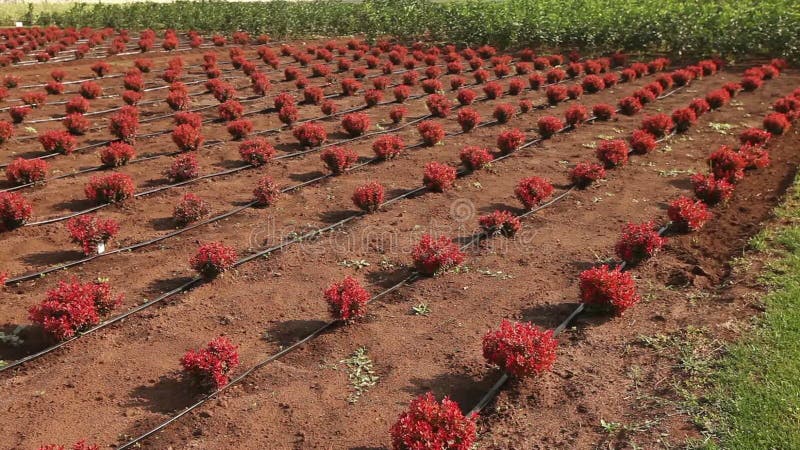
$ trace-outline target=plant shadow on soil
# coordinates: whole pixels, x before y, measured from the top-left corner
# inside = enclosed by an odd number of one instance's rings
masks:
[[[55,250],[53,251],[44,251],[23,256],[23,261],[28,264],[35,265],[52,265],[65,262],[66,261],[71,261],[83,258],[84,254],[80,251],[74,250]]]
[[[172,278],[166,279],[158,279],[151,282],[148,286],[149,290],[156,292],[160,294],[171,290],[188,282],[194,278],[186,275],[181,277]]]
[[[14,345],[9,343],[0,343],[0,360],[9,361],[14,361],[39,351],[54,343],[43,331],[39,326],[28,326],[22,325],[23,328],[19,331],[18,336],[22,342],[18,345]],[[0,332],[9,335],[13,335],[20,325],[11,323],[5,323],[0,328]]]
[[[410,275],[409,267],[400,266],[389,270],[384,270],[369,272],[365,274],[366,280],[370,283],[378,286],[382,288],[388,288],[396,284]]]
[[[293,344],[304,337],[308,335],[328,322],[320,320],[288,320],[270,326],[267,331],[268,339],[282,346],[287,346]]]
[[[142,385],[135,388],[131,393],[132,399],[126,406],[131,407],[145,407],[149,412],[167,414],[184,408],[197,399],[198,393],[190,384],[180,378],[176,373],[166,375],[162,375],[156,383],[151,385]]]
[[[98,204],[94,201],[86,199],[74,198],[53,205],[53,209],[62,209],[72,211],[72,212],[84,210],[97,205]]]
[[[353,210],[340,210],[336,211],[326,211],[320,214],[320,218],[323,222],[328,224],[335,223],[348,218],[356,214]]]
[[[525,213],[526,211],[525,209],[514,206],[510,206],[509,204],[500,202],[493,202],[486,206],[479,208],[478,211],[482,214],[489,214],[497,210],[504,210],[509,212],[515,215],[519,215]]]
[[[434,393],[437,398],[447,396],[452,400],[458,403],[463,412],[473,407],[498,379],[500,375],[497,371],[493,370],[486,371],[482,376],[460,370],[454,373],[443,373],[430,378],[421,378],[415,377],[410,379],[410,384],[401,389],[415,396],[422,395],[429,391]]]
[[[153,227],[156,231],[172,231],[176,229],[176,226],[174,218],[170,216],[171,217],[167,217],[153,218],[149,222]]]
[[[309,172],[303,173],[292,174],[288,177],[295,181],[301,182],[305,182],[322,176],[326,174],[319,170],[314,170]]]

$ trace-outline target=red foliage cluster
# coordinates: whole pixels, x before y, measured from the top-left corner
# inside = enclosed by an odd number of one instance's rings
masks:
[[[595,93],[605,88],[605,83],[601,77],[597,75],[589,75],[584,78],[582,82],[582,86],[585,91],[589,93]]]
[[[525,88],[525,83],[522,79],[516,78],[509,81],[508,90],[509,95],[519,95]]]
[[[619,268],[611,269],[606,265],[593,268],[583,271],[580,275],[580,284],[581,298],[584,303],[591,305],[598,305],[611,308],[615,314],[622,315],[625,310],[639,302],[640,298],[637,293],[634,280],[628,272],[622,272]]]
[[[433,276],[458,266],[465,260],[466,256],[455,243],[445,236],[435,238],[430,235],[425,234],[413,249],[411,254],[416,270],[422,274],[428,276]]]
[[[239,145],[239,153],[243,161],[255,167],[261,166],[269,162],[274,156],[276,152],[273,146],[269,143],[267,139],[259,137],[245,141]]]
[[[696,174],[691,176],[691,180],[696,197],[708,205],[712,206],[718,203],[724,203],[733,195],[734,186],[725,179],[719,179],[710,174],[709,175],[701,174]]]
[[[613,140],[605,140],[601,141],[596,150],[596,155],[599,161],[604,164],[606,168],[612,168],[623,165],[628,162],[628,155],[629,151],[627,143],[621,139],[615,139]]]
[[[118,167],[126,164],[135,157],[135,149],[130,145],[123,142],[111,142],[108,146],[103,148],[100,152],[100,157],[102,164],[106,167]]]
[[[640,128],[659,138],[663,137],[667,134],[674,128],[674,124],[670,116],[665,114],[656,114],[654,115],[645,117],[642,121]]]
[[[18,157],[7,166],[5,170],[6,176],[8,180],[17,185],[44,182],[46,177],[48,166],[46,161],[42,159],[26,159]]]
[[[697,122],[697,115],[694,109],[690,107],[676,109],[672,114],[671,118],[674,124],[675,131],[680,133],[686,131]]]
[[[656,230],[654,223],[651,221],[639,224],[628,223],[623,227],[621,236],[615,247],[615,251],[618,257],[629,264],[636,264],[652,256],[663,247],[667,240],[661,237]]]
[[[230,371],[236,368],[239,364],[238,348],[225,337],[218,337],[207,344],[206,348],[198,350],[190,350],[186,352],[180,361],[184,371],[191,380],[203,389],[218,389],[228,384]]]
[[[290,93],[286,92],[282,92],[276,96],[273,100],[274,105],[276,109],[280,110],[282,108],[287,105],[296,105],[296,100]]]
[[[483,84],[487,82],[490,76],[489,72],[483,69],[478,69],[473,72],[473,76],[477,84]]]
[[[603,121],[607,121],[611,119],[616,115],[616,111],[614,107],[608,104],[598,104],[592,107],[592,114],[599,120]]]
[[[763,130],[759,128],[749,128],[740,133],[739,138],[741,144],[748,144],[756,146],[765,145],[771,137],[772,135],[769,131]]]
[[[567,125],[576,126],[584,122],[589,118],[589,114],[587,108],[580,104],[574,104],[567,109],[565,113],[565,120]]]
[[[514,322],[504,319],[498,330],[488,332],[483,338],[482,346],[484,358],[490,363],[495,365],[516,378],[535,376],[551,369],[556,357],[557,343],[552,330],[542,330],[528,323]]]
[[[358,160],[358,156],[355,151],[349,148],[337,146],[333,146],[323,150],[320,156],[322,161],[326,164],[327,168],[335,175],[339,175],[343,173]]]
[[[90,255],[96,252],[97,246],[101,243],[105,244],[114,237],[118,233],[120,228],[118,222],[112,219],[101,219],[91,215],[84,215],[71,218],[66,223],[66,228],[70,236],[72,242],[81,246],[85,255]]]
[[[455,168],[448,165],[436,162],[430,162],[424,167],[423,184],[429,189],[436,192],[443,192],[451,188],[457,176]]]
[[[469,132],[479,124],[481,120],[479,113],[475,109],[468,107],[464,107],[459,110],[457,120],[459,124],[464,132]]]
[[[503,103],[496,106],[494,111],[493,116],[499,123],[504,124],[511,120],[515,116],[516,110],[514,106],[507,103]]]
[[[576,99],[583,95],[583,88],[579,85],[572,85],[567,88],[567,96],[571,99]]]
[[[80,85],[79,93],[83,98],[88,99],[95,99],[101,96],[103,92],[103,88],[98,84],[92,81],[86,81]]]
[[[169,168],[164,171],[164,174],[171,183],[177,183],[195,178],[199,176],[199,170],[197,156],[193,153],[187,153],[174,158]]]
[[[172,133],[172,139],[173,141],[181,151],[194,151],[200,148],[204,142],[204,138],[199,127],[196,127],[189,123],[183,123],[185,124],[180,124],[175,127]]]
[[[773,110],[778,113],[786,115],[789,120],[794,120],[800,117],[800,99],[794,97],[790,95],[790,96],[783,97],[777,100],[773,103]]]
[[[503,95],[503,89],[502,85],[497,82],[489,82],[484,85],[483,90],[488,99],[497,99]]]
[[[251,133],[253,129],[253,125],[251,121],[247,119],[240,119],[229,122],[227,126],[227,130],[234,140],[239,140],[244,138]]]
[[[70,449],[68,449],[61,445],[53,444],[44,445],[39,447],[38,450],[100,450],[100,446],[96,444],[91,445],[86,443],[85,439],[76,442]]]
[[[582,188],[587,187],[596,181],[605,178],[606,174],[605,168],[601,164],[593,163],[581,162],[571,169],[569,173],[569,178],[577,187]]]
[[[348,134],[353,137],[360,136],[370,128],[370,120],[368,115],[364,113],[351,113],[343,116],[341,123],[343,127]]]
[[[744,177],[744,170],[747,166],[747,162],[742,155],[738,153],[729,147],[723,145],[709,156],[707,160],[714,178],[725,180],[730,183],[734,183],[740,180]]]
[[[175,221],[178,225],[183,226],[197,221],[209,215],[210,213],[210,207],[208,203],[193,193],[186,193],[181,199],[174,208],[173,217]]]
[[[563,81],[566,76],[566,72],[563,70],[558,68],[554,68],[546,72],[546,80],[548,84],[552,84],[557,83]]]
[[[746,76],[741,80],[740,84],[743,90],[750,92],[755,90],[759,88],[763,85],[763,81],[761,78],[752,76]]]
[[[28,114],[30,113],[31,109],[29,106],[13,106],[9,108],[9,114],[11,118],[13,123],[18,124],[23,122]]]
[[[457,403],[446,397],[439,404],[431,392],[429,392],[413,400],[406,411],[402,413],[390,430],[393,450],[468,450],[472,448],[476,440],[475,416],[465,417],[461,411]]]
[[[359,208],[367,212],[372,212],[376,211],[384,201],[385,195],[384,187],[378,181],[372,181],[356,188],[351,198],[354,204]]]
[[[494,159],[488,149],[476,146],[467,146],[462,149],[459,154],[460,159],[464,165],[469,170],[478,170],[489,164]]]
[[[362,88],[362,84],[354,78],[344,78],[341,82],[341,87],[343,95],[348,96],[352,96],[356,94]]]
[[[518,129],[514,128],[513,129],[502,131],[497,138],[497,146],[503,154],[507,154],[516,150],[525,142],[526,138],[525,133]]]
[[[399,155],[402,151],[405,145],[401,137],[396,135],[384,135],[376,139],[372,146],[373,152],[379,157],[385,159],[391,159]]]
[[[293,135],[300,143],[303,147],[318,147],[327,140],[327,134],[323,126],[313,122],[307,122],[297,127],[293,131]]]
[[[668,216],[675,228],[679,231],[692,231],[699,230],[711,218],[711,214],[708,210],[707,206],[701,201],[694,201],[686,196],[682,196],[670,203],[668,210]]]
[[[90,126],[90,122],[83,114],[77,113],[72,113],[74,114],[69,114],[63,119],[62,123],[69,133],[73,135],[81,135],[85,134],[88,130]]]
[[[92,177],[85,187],[84,191],[87,199],[102,203],[114,203],[122,201],[131,197],[134,195],[134,183],[131,177],[125,174],[115,172],[104,176],[96,176]]]
[[[655,136],[644,130],[635,130],[630,137],[630,145],[633,152],[637,154],[646,154],[655,149],[657,144]]]
[[[566,99],[568,94],[566,86],[560,85],[552,85],[547,87],[545,93],[549,103],[552,105],[556,105],[557,103],[562,102]]]
[[[334,101],[330,100],[325,100],[321,102],[320,108],[323,114],[330,116],[334,114],[338,111],[338,107]]]
[[[32,207],[28,200],[21,195],[15,192],[0,192],[0,231],[9,231],[17,228],[25,224],[30,218],[32,214]]]
[[[20,98],[23,103],[32,107],[33,108],[37,108],[43,105],[46,101],[47,94],[43,92],[27,92],[22,94]]]
[[[393,94],[395,99],[398,103],[402,103],[410,97],[411,91],[409,87],[405,85],[397,85],[393,90]]]
[[[709,105],[712,109],[716,109],[721,107],[728,103],[731,99],[731,96],[727,90],[723,89],[717,89],[708,93],[705,98]]]
[[[553,191],[553,187],[548,180],[535,176],[520,180],[515,189],[515,195],[523,204],[528,209],[533,209],[552,195]]]
[[[622,114],[629,115],[633,115],[637,113],[641,110],[643,106],[639,99],[635,97],[625,97],[619,101],[618,106]]]
[[[618,84],[619,80],[619,76],[615,73],[611,72],[603,75],[603,81],[605,85],[606,89],[614,86]]]
[[[508,211],[495,210],[490,214],[479,217],[479,224],[483,231],[489,235],[499,234],[507,237],[511,237],[517,233],[521,227],[521,220]]]
[[[519,102],[519,108],[521,113],[527,113],[531,111],[534,107],[533,101],[529,99],[521,99]]]
[[[437,122],[431,120],[427,120],[420,123],[417,127],[418,132],[426,145],[432,146],[442,141],[445,136],[444,128]]]
[[[422,87],[424,92],[428,94],[433,94],[443,90],[443,86],[440,80],[436,79],[426,79],[422,81]]]
[[[132,106],[123,106],[121,110],[111,117],[109,123],[109,130],[112,135],[128,143],[133,143],[139,127],[139,112],[137,108]]]
[[[39,135],[38,139],[44,150],[49,153],[55,152],[67,155],[71,154],[77,146],[77,142],[75,138],[66,131],[58,130],[52,130]]]
[[[237,258],[237,254],[234,249],[219,242],[213,242],[200,245],[196,253],[190,260],[190,267],[204,277],[208,279],[211,279],[232,268]]]
[[[769,132],[774,135],[781,135],[787,131],[791,126],[791,122],[787,116],[781,113],[769,113],[763,120],[763,127]]]
[[[446,96],[439,94],[433,94],[429,95],[426,101],[426,105],[431,114],[435,117],[443,118],[448,116],[452,107],[450,100]]]
[[[738,153],[742,156],[746,163],[746,169],[758,169],[763,168],[769,165],[770,161],[769,153],[761,146],[748,144],[744,144],[739,148]]]
[[[191,100],[187,92],[180,90],[169,90],[171,91],[167,94],[166,101],[170,108],[176,111],[188,109],[191,102]]]
[[[383,100],[384,96],[383,91],[375,89],[371,89],[366,91],[365,96],[365,102],[368,107],[372,107],[377,105]]]
[[[348,323],[353,321],[366,315],[366,305],[370,298],[370,294],[361,285],[355,277],[347,276],[341,282],[333,284],[324,291],[324,299],[328,303],[330,311],[334,318]]]
[[[564,128],[564,124],[557,117],[551,116],[545,116],[540,118],[537,122],[537,126],[539,133],[541,137],[546,139],[551,137],[559,131]]]
[[[283,123],[290,126],[298,120],[298,108],[294,105],[285,105],[279,110],[278,115],[279,120]]]
[[[0,121],[0,146],[14,136],[15,130],[12,124],[8,122],[4,121]]]
[[[111,67],[107,62],[103,61],[99,61],[91,66],[90,69],[95,73],[97,77],[102,77],[110,73]]]
[[[32,322],[41,326],[48,335],[57,340],[64,340],[73,336],[77,333],[99,323],[101,316],[108,313],[121,303],[123,295],[113,296],[110,285],[106,282],[99,281],[87,283],[60,281],[55,289],[47,291],[45,300],[29,309],[29,318]]]
[[[531,90],[537,91],[545,84],[546,80],[544,76],[537,72],[534,72],[528,76],[528,83]]]
[[[477,94],[471,89],[464,88],[459,90],[457,95],[457,99],[461,105],[468,105],[472,104],[477,97]]]
[[[259,180],[253,191],[253,195],[258,206],[268,206],[274,203],[279,198],[281,191],[279,187],[268,175]]]
[[[232,121],[242,117],[244,111],[244,107],[238,101],[230,99],[232,100],[227,100],[218,106],[218,113],[220,118],[226,121]]]

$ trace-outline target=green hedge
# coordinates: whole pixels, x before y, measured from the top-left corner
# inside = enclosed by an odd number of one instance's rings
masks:
[[[165,3],[79,4],[64,12],[40,15],[37,20],[41,24],[53,23],[64,26],[109,26],[135,29],[150,28],[228,32],[241,29],[256,33],[266,32],[277,38],[343,35],[363,33],[369,36],[391,35],[409,39],[421,37],[457,43],[491,43],[501,46],[526,45],[560,47],[577,47],[593,50],[621,49],[662,51],[687,55],[718,53],[729,55],[780,55],[796,59],[800,53],[800,9],[796,0],[446,0],[375,0],[355,1],[333,0],[295,1],[278,0],[261,2],[182,1]]]

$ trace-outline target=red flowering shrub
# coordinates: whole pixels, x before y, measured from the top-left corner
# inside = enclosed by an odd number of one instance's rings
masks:
[[[540,89],[544,85],[546,80],[544,76],[537,72],[533,72],[535,73],[530,74],[528,78],[528,82],[530,89],[535,91]]]
[[[513,118],[516,112],[515,106],[507,103],[503,103],[496,106],[494,111],[493,116],[499,123],[504,124]]]
[[[142,99],[144,95],[140,92],[127,90],[123,92],[122,97],[123,101],[128,105],[136,106]]]
[[[126,164],[135,157],[135,149],[130,145],[123,142],[112,142],[100,151],[100,157],[102,164],[106,167],[118,167]]]
[[[483,84],[487,82],[490,76],[489,72],[483,69],[478,69],[473,72],[473,79],[474,77],[476,83],[481,84]]]
[[[503,89],[502,85],[497,82],[489,82],[484,85],[483,90],[488,99],[495,99],[501,97],[503,94]]]
[[[341,83],[342,94],[346,96],[352,96],[356,94],[362,88],[362,84],[354,78],[344,78]]]
[[[384,201],[385,194],[384,192],[384,188],[379,182],[374,181],[365,184],[356,188],[351,198],[354,204],[363,211],[370,212],[377,211],[380,206]]]
[[[686,131],[692,126],[696,124],[697,120],[697,115],[695,111],[689,107],[676,109],[672,114],[671,118],[675,126],[675,132],[681,133]]]
[[[696,197],[708,205],[712,206],[718,203],[724,203],[730,198],[733,192],[734,186],[726,180],[722,179],[718,179],[712,175],[696,174],[691,176],[691,180]]]
[[[4,121],[0,121],[0,146],[14,136],[15,130],[12,124],[8,122]]]
[[[13,123],[18,124],[23,122],[28,114],[30,113],[31,109],[29,106],[14,106],[9,108],[9,114],[11,118]]]
[[[664,246],[666,239],[661,237],[655,229],[655,224],[651,221],[639,224],[629,223],[623,227],[621,236],[615,247],[615,251],[618,257],[629,264],[636,264],[652,256]]]
[[[92,177],[85,187],[84,191],[87,199],[101,203],[113,203],[120,202],[133,196],[134,194],[134,183],[130,176],[120,173],[112,173],[107,175]]]
[[[515,128],[503,131],[498,135],[497,142],[498,147],[503,154],[507,154],[516,150],[525,142],[526,138],[525,133],[518,129]]]
[[[71,154],[77,146],[77,142],[73,136],[66,131],[58,130],[52,130],[39,135],[38,139],[44,150],[49,153],[55,152],[67,155]]]
[[[567,109],[565,113],[565,120],[567,125],[576,126],[586,121],[589,117],[587,108],[585,106],[578,104],[574,104]]]
[[[554,68],[546,71],[546,80],[548,84],[552,84],[562,82],[566,76],[566,72],[563,70],[558,68]]]
[[[634,280],[629,273],[623,272],[619,269],[611,269],[606,265],[593,268],[583,271],[580,275],[580,282],[581,298],[584,303],[590,305],[598,305],[610,308],[615,314],[622,315],[625,310],[639,302],[640,298],[637,293]]]
[[[458,246],[445,236],[441,236],[436,238],[426,234],[412,250],[412,258],[416,269],[420,274],[428,276],[433,276],[444,272],[460,265],[464,261],[466,256],[461,251]]]
[[[520,181],[515,189],[515,196],[522,202],[526,209],[533,209],[552,195],[553,191],[552,185],[545,179],[536,176],[532,177],[526,178]]]
[[[739,138],[741,144],[749,144],[755,146],[761,146],[766,144],[772,135],[770,132],[757,128],[749,128],[740,133]]]
[[[648,91],[652,94],[652,98],[648,98],[647,102],[651,102],[658,98],[662,94],[664,90],[663,86],[659,82],[654,82],[646,85],[644,89]],[[646,101],[641,101],[644,103]]]
[[[567,88],[567,96],[571,99],[576,99],[580,97],[583,93],[583,88],[579,85],[572,85]]]
[[[770,161],[769,153],[760,145],[744,144],[739,148],[738,152],[746,162],[746,169],[756,169],[763,168],[769,165]]]
[[[584,90],[589,93],[595,93],[605,88],[605,84],[603,80],[600,76],[596,75],[587,75],[583,80],[581,85]]]
[[[133,143],[139,127],[139,113],[137,107],[125,106],[117,113],[112,116],[109,121],[109,130],[111,134],[127,143]]]
[[[592,113],[598,120],[607,121],[615,116],[616,112],[613,106],[606,104],[598,104],[592,107]]]
[[[425,145],[432,146],[442,141],[445,136],[445,132],[441,124],[431,120],[427,120],[420,123],[417,127],[417,129]]]
[[[43,105],[46,101],[47,94],[43,92],[27,92],[22,94],[20,100],[26,105],[36,108]]]
[[[476,146],[467,146],[462,149],[459,154],[460,159],[466,168],[474,171],[482,168],[489,164],[494,159],[488,149]]]
[[[690,71],[682,69],[679,69],[674,71],[670,74],[673,81],[676,86],[684,86],[688,84],[694,77]]]
[[[321,103],[324,97],[324,93],[323,89],[317,86],[310,86],[305,88],[303,92],[304,98],[305,103],[317,105]],[[293,104],[290,106],[294,106]]]
[[[237,347],[224,337],[217,337],[209,343],[205,349],[187,351],[181,359],[180,362],[187,377],[200,387],[204,389],[220,389],[229,383],[229,372],[239,366],[239,359]]]
[[[596,150],[597,159],[604,164],[606,168],[611,168],[623,165],[628,162],[628,154],[629,152],[627,143],[623,140],[620,139],[608,140],[601,141]]]
[[[365,133],[370,127],[370,120],[368,115],[364,113],[351,113],[343,116],[341,123],[343,127],[351,137],[359,136]]]
[[[46,161],[41,159],[26,159],[18,157],[7,166],[5,170],[6,176],[10,182],[18,185],[43,182],[46,177],[48,167]]]
[[[485,234],[492,235],[500,234],[506,237],[511,237],[518,232],[521,227],[521,222],[519,218],[507,211],[496,210],[489,214],[479,217],[479,224]]]
[[[695,231],[700,229],[711,218],[711,214],[708,210],[707,206],[701,201],[694,201],[687,197],[681,196],[670,204],[668,208],[668,216],[676,230],[681,231]]]
[[[443,192],[451,188],[457,176],[455,168],[448,165],[436,162],[429,162],[425,167],[423,177],[423,184],[432,191],[439,192]]]
[[[83,114],[78,113],[74,113],[66,116],[62,121],[62,123],[69,133],[73,135],[81,135],[85,134],[88,130],[90,126],[89,120],[85,118]]]
[[[274,156],[276,152],[273,146],[264,138],[260,137],[256,137],[256,138],[245,141],[239,145],[239,153],[243,161],[255,167],[259,167],[268,163]]]
[[[518,78],[510,80],[508,87],[508,93],[511,95],[519,95],[525,88],[525,84],[523,80]]]
[[[86,99],[93,99],[97,98],[101,96],[103,92],[103,88],[95,82],[91,81],[86,81],[80,85],[79,91],[80,95]]]
[[[21,195],[14,192],[0,192],[0,231],[9,231],[17,228],[25,224],[30,218],[32,214],[32,208],[30,202]]]
[[[603,75],[602,79],[606,88],[609,88],[614,86],[618,84],[619,80],[619,76],[615,73],[611,72]]]
[[[422,81],[422,87],[424,92],[428,94],[433,94],[443,90],[443,86],[440,80],[436,79],[426,79]]]
[[[755,90],[759,88],[763,85],[763,80],[759,77],[751,76],[747,76],[741,79],[740,84],[743,90],[750,92]]]
[[[321,155],[321,159],[326,165],[331,172],[335,175],[339,175],[343,173],[358,160],[358,155],[351,149],[345,147],[333,146],[322,151]]]
[[[244,111],[244,107],[238,101],[234,100],[227,100],[218,106],[218,113],[220,118],[228,122],[241,118]]]
[[[573,183],[579,188],[583,188],[587,187],[596,181],[605,178],[606,174],[605,168],[601,164],[581,162],[571,169],[569,173],[569,177],[572,183]]]
[[[171,90],[167,95],[166,100],[167,104],[175,111],[184,110],[188,109],[191,102],[191,100],[187,92],[179,90]]]
[[[711,171],[715,178],[727,180],[730,183],[734,183],[744,177],[744,170],[747,165],[747,161],[738,153],[729,147],[723,145],[708,157],[708,161]]]
[[[433,94],[428,96],[426,100],[426,105],[430,113],[435,117],[443,118],[448,116],[452,107],[451,103],[447,97],[443,95],[437,94]]]
[[[384,96],[382,90],[372,89],[365,92],[365,102],[368,107],[372,107],[377,105],[383,100]]]
[[[468,107],[459,109],[457,120],[459,124],[464,132],[469,132],[479,124],[481,120],[479,113],[475,110]]]
[[[457,99],[461,105],[469,105],[473,103],[477,96],[475,92],[470,89],[465,88],[459,90],[457,95]]]
[[[291,125],[298,120],[298,108],[294,105],[286,105],[279,110],[278,115],[279,120],[283,123],[290,126]]]
[[[635,97],[625,97],[619,101],[618,106],[622,114],[629,115],[633,115],[637,113],[641,110],[643,106],[639,99]]]
[[[551,137],[562,129],[564,128],[564,124],[557,117],[551,116],[544,116],[537,121],[537,125],[539,133],[541,137],[546,139]]]
[[[204,140],[200,128],[188,123],[180,124],[175,127],[172,133],[172,139],[173,141],[181,151],[194,151],[198,149],[202,146]]]
[[[9,89],[10,89],[14,88],[18,86],[21,79],[19,76],[9,74],[4,77],[3,82],[4,86]]]
[[[791,126],[791,122],[786,115],[779,113],[770,113],[764,118],[763,123],[763,127],[769,132],[773,135],[781,135],[787,131]]]
[[[65,71],[60,69],[55,69],[51,71],[50,75],[53,80],[57,82],[63,82],[67,75]]]
[[[663,114],[656,114],[654,115],[645,117],[642,122],[640,128],[657,137],[663,137],[671,131],[674,126],[674,124],[670,116]]]
[[[632,134],[629,141],[631,149],[635,154],[646,154],[655,149],[657,144],[655,136],[644,130],[635,130]]]
[[[111,69],[110,65],[104,61],[99,61],[91,66],[90,69],[95,73],[97,77],[102,77],[107,75],[110,73]]]
[[[273,100],[275,108],[279,110],[287,105],[295,105],[296,101],[294,97],[288,92],[284,92],[277,95]]]
[[[197,221],[209,215],[210,213],[210,207],[208,203],[193,193],[186,193],[181,199],[174,208],[173,217],[176,223],[180,226],[184,226]]]
[[[519,108],[521,113],[527,113],[533,110],[534,106],[533,101],[529,99],[521,99],[519,102]]]
[[[482,345],[484,358],[490,363],[499,367],[504,371],[517,378],[523,378],[540,374],[551,369],[556,357],[557,342],[553,335],[553,330],[542,330],[528,323],[513,322],[503,319],[499,329],[495,331],[490,331],[484,336]]]
[[[777,100],[773,103],[773,110],[778,113],[781,113],[787,116],[790,120],[794,120],[800,117],[800,100],[790,95],[790,96],[783,97]]]
[[[711,110],[710,106],[706,100],[701,98],[695,98],[690,103],[689,108],[693,109],[698,117]]]
[[[239,140],[244,138],[253,131],[253,125],[251,121],[247,119],[239,119],[229,122],[228,121],[227,130],[234,140]]]
[[[727,90],[723,89],[717,89],[707,94],[705,98],[709,105],[712,109],[716,109],[721,107],[728,103],[731,99],[731,97]]]
[[[228,83],[219,79],[215,78],[210,80],[206,83],[206,88],[211,92],[215,99],[221,103],[234,98],[236,95],[236,91],[235,87]]]
[[[29,318],[32,322],[41,326],[48,335],[57,340],[65,340],[86,329],[99,323],[101,315],[106,314],[122,302],[122,295],[116,296],[112,295],[110,285],[105,282],[80,283],[76,281],[69,282],[59,281],[57,288],[47,291],[45,300],[29,309]]]
[[[190,264],[191,268],[207,279],[211,279],[232,268],[235,263],[238,255],[234,249],[219,242],[212,242],[210,243],[202,244],[198,249],[197,253],[190,259]]]
[[[560,102],[563,102],[567,97],[567,88],[562,85],[552,85],[547,87],[546,92],[546,96],[548,101],[551,105],[555,105]]]
[[[729,93],[731,97],[734,97],[742,88],[741,83],[729,82],[724,84],[722,87],[724,89]]]
[[[173,161],[169,168],[164,171],[164,174],[172,184],[196,178],[199,174],[199,170],[197,156],[193,153],[188,153],[186,154],[180,155],[173,159]]]
[[[295,138],[299,141],[302,146],[307,147],[318,147],[327,140],[327,135],[324,128],[320,125],[313,122],[306,122],[294,129],[293,134]]]
[[[439,404],[431,392],[412,400],[407,411],[403,412],[390,430],[393,450],[468,450],[472,448],[476,440],[476,426],[473,417],[464,417],[457,404],[446,397]]]
[[[384,135],[376,139],[372,146],[373,151],[377,157],[384,159],[391,159],[399,155],[402,151],[405,145],[401,137],[394,135]]]
[[[366,305],[370,298],[369,294],[354,277],[347,276],[339,283],[332,284],[324,293],[324,297],[334,318],[349,323],[366,315]]]
[[[398,103],[402,103],[409,98],[411,91],[409,87],[405,85],[397,85],[393,90],[393,94],[395,99]]]
[[[91,215],[84,215],[71,218],[65,224],[67,230],[73,243],[81,246],[85,255],[90,255],[96,253],[99,244],[105,244],[113,238],[119,231],[119,225],[114,219],[101,219]]]
[[[674,84],[674,80],[670,74],[660,74],[657,78],[656,76],[656,81],[660,84],[663,89],[667,89],[671,88]]]
[[[259,180],[253,191],[253,193],[257,206],[268,206],[274,203],[279,198],[281,191],[279,187],[268,175]]]

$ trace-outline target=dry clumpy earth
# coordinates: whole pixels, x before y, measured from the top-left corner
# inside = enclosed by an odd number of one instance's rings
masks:
[[[609,257],[625,222],[666,221],[666,203],[681,194],[690,195],[689,173],[705,170],[705,158],[721,144],[735,145],[740,130],[760,125],[772,102],[800,85],[800,74],[791,70],[754,92],[739,94],[731,104],[701,117],[697,126],[609,174],[606,180],[526,219],[516,239],[492,239],[469,251],[465,270],[411,283],[376,302],[363,322],[333,328],[299,350],[261,368],[243,382],[146,441],[141,448],[337,448],[368,449],[389,447],[389,427],[412,398],[427,391],[452,397],[467,411],[501,374],[484,363],[480,345],[483,334],[506,318],[525,319],[544,327],[555,327],[577,305],[579,272]],[[499,208],[522,212],[512,190],[519,179],[533,175],[549,178],[557,188],[567,185],[566,170],[577,162],[594,159],[594,145],[602,139],[629,136],[645,115],[583,125],[456,182],[455,190],[403,200],[340,229],[258,260],[35,361],[0,375],[0,447],[12,449],[85,439],[105,445],[120,443],[151,428],[200,397],[180,377],[178,360],[183,353],[223,334],[238,344],[243,370],[309,333],[330,317],[321,291],[348,274],[358,277],[373,294],[407,276],[410,250],[424,232],[466,239],[477,230],[477,216]],[[683,376],[675,360],[642,338],[679,335],[692,327],[721,338],[732,336],[730,323],[756,314],[758,302],[731,277],[731,259],[742,253],[793,179],[799,158],[797,131],[770,142],[772,164],[741,181],[730,204],[714,209],[714,219],[698,234],[671,236],[664,252],[633,270],[644,301],[620,318],[581,315],[560,338],[559,357],[552,373],[507,387],[479,420],[480,448],[659,448],[700,436],[672,385]],[[268,209],[253,209],[135,252],[111,256],[0,291],[0,316],[8,330],[27,322],[27,310],[61,279],[105,277],[125,298],[123,310],[174,288],[193,276],[187,262],[199,242],[222,241],[244,254],[296,233],[319,228],[355,212],[349,197],[356,186],[380,180],[390,195],[420,186],[423,165],[430,161],[457,163],[459,150],[466,145],[494,146],[498,132],[514,127],[533,132],[537,118],[547,114],[562,117],[570,102],[446,140],[444,145],[407,151],[402,157],[313,185],[285,196]],[[192,191],[208,201],[216,214],[248,202],[257,179],[266,172],[284,187],[325,173],[318,156],[313,154],[159,193],[101,212],[123,224],[118,247],[173,230],[172,207],[183,194]],[[0,237],[3,269],[17,275],[80,257],[60,224],[20,229]],[[81,175],[22,191],[35,205],[36,220],[90,207],[82,192],[88,176]],[[695,81],[691,86],[646,107],[645,113],[669,112],[729,81],[737,81],[747,64]],[[230,141],[222,123],[205,124],[203,135],[226,143],[198,151],[202,173],[220,171],[238,162],[238,144]],[[364,346],[380,379],[354,402],[345,359]],[[162,158],[119,169],[133,177],[140,189],[166,182],[160,174],[170,159]],[[580,99],[585,106],[616,102],[653,80],[650,76]],[[95,150],[51,160],[51,172],[62,173],[99,164]],[[0,348],[1,359],[13,360],[42,348],[42,337],[27,329],[24,346]],[[39,152],[37,142],[24,139],[0,149],[3,161]],[[168,134],[136,143],[139,155],[174,149]],[[288,130],[269,137],[281,153],[300,149]],[[46,81],[51,67],[19,69],[25,82]],[[252,115],[256,130],[280,126],[276,114]],[[89,75],[89,62],[64,63],[70,79]],[[373,122],[388,126],[388,105],[367,110]],[[486,120],[498,103],[518,100],[510,97],[474,105]],[[321,121],[333,140],[345,137],[337,119]],[[348,144],[362,157],[372,156],[371,139]],[[142,108],[143,119],[170,112],[162,103]],[[109,139],[105,127],[82,138],[82,145]],[[169,119],[144,123],[141,132],[169,129]],[[49,106],[35,112],[37,119],[61,114],[63,106]],[[426,113],[423,99],[408,103],[410,118]],[[273,71],[273,92],[295,88]],[[341,109],[362,104],[362,97],[336,98]],[[418,141],[414,126],[396,131],[408,143]],[[319,116],[318,106],[300,106],[300,119]],[[202,62],[202,50],[182,53],[188,65]],[[119,106],[119,98],[93,102],[92,109]],[[109,91],[121,91],[121,79],[100,80]],[[199,95],[192,106],[216,105],[211,95]],[[460,129],[452,115],[440,121],[449,132]],[[134,57],[112,59],[121,72]],[[412,306],[425,303],[429,314],[413,315]],[[170,56],[155,56],[157,74]],[[524,95],[541,104],[544,93],[528,92]],[[167,91],[154,91],[144,99],[161,99]],[[40,130],[60,128],[53,122],[36,127]],[[101,127],[106,115],[92,118]],[[215,118],[215,107],[203,113]]]

